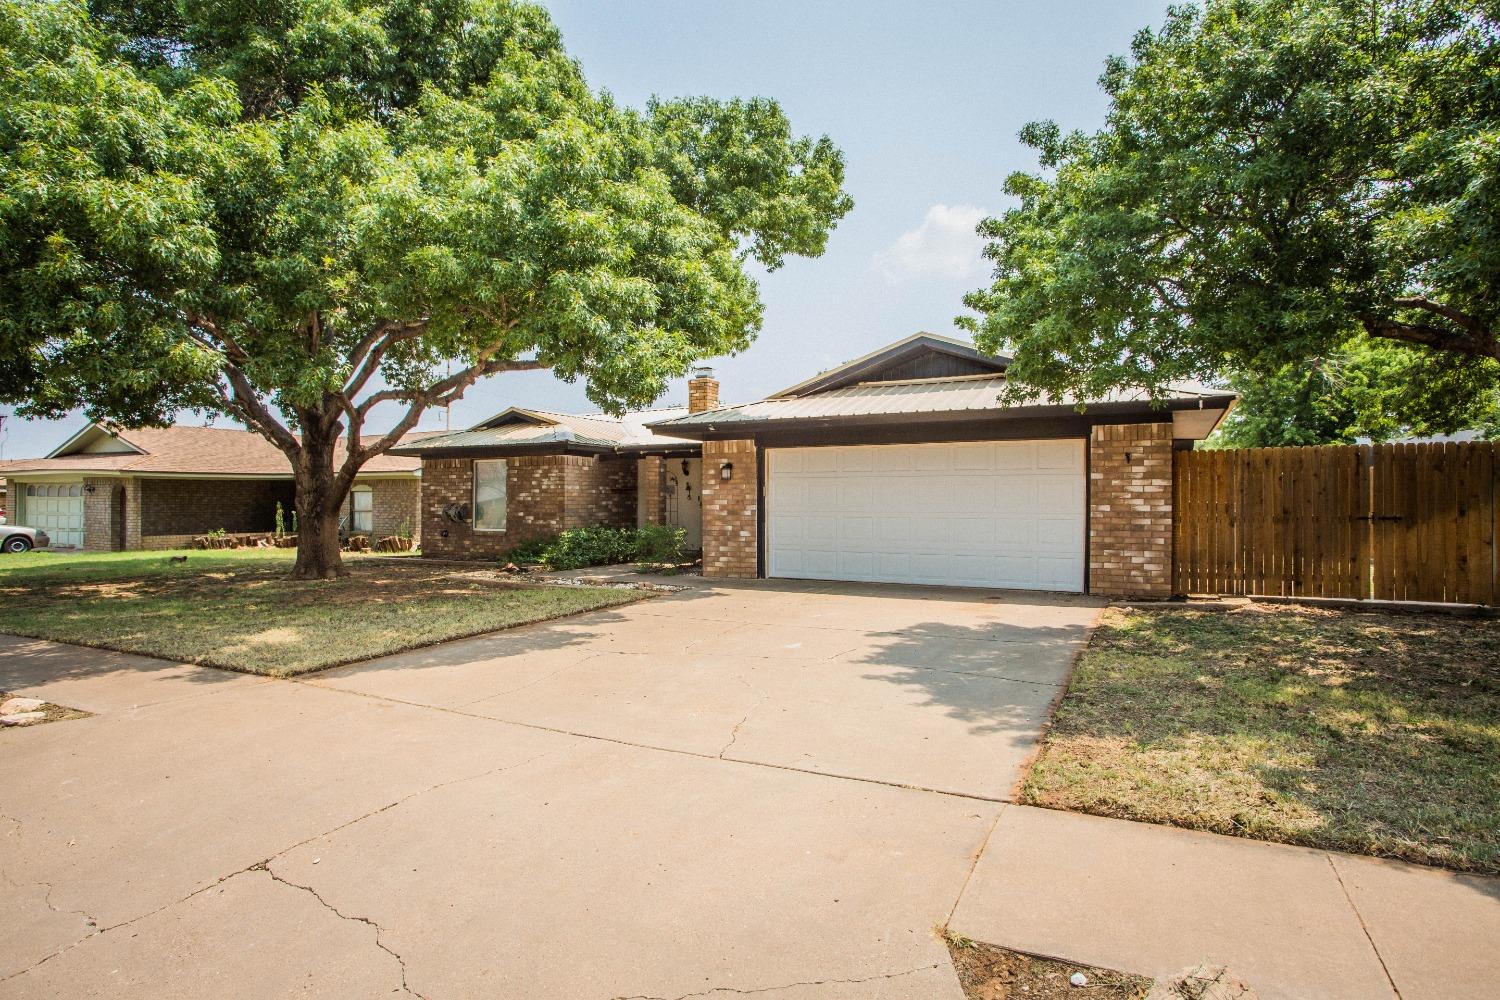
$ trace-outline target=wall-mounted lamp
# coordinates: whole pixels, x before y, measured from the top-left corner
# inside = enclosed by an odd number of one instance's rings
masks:
[[[721,467],[720,472],[721,480],[728,481],[732,479],[733,471],[733,464],[730,462],[725,462]]]
[[[1133,461],[1133,452],[1125,452],[1125,460],[1128,464]]]
[[[686,476],[690,473],[690,463],[688,459],[683,459],[681,463],[681,467],[683,475]]]
[[[83,488],[83,492],[88,495],[94,495],[97,488],[95,484],[86,484]]]

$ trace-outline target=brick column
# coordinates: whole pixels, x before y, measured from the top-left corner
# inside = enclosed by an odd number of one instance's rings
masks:
[[[84,482],[83,506],[84,510],[84,537],[83,548],[87,551],[117,551],[121,548],[123,528],[120,515],[122,490],[118,480],[106,478],[86,478]]]
[[[123,523],[122,527],[123,549],[128,550],[138,550],[142,548],[142,529],[140,480],[134,477],[128,477],[123,480]]]
[[[639,459],[637,465],[638,500],[637,523],[641,525],[660,525],[665,523],[665,460],[660,456],[648,456]]]
[[[1173,523],[1173,431],[1171,422],[1148,424],[1095,425],[1090,440],[1090,592],[1098,595],[1155,598],[1172,597]]]
[[[758,462],[754,440],[704,441],[702,465],[702,522],[703,572],[706,577],[731,578],[755,578],[758,574]],[[725,482],[721,470],[727,462],[733,465],[732,478]]]

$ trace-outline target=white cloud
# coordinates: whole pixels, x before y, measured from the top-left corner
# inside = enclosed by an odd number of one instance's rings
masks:
[[[985,272],[985,262],[981,255],[983,241],[975,232],[975,227],[989,212],[977,206],[936,204],[929,209],[919,225],[901,235],[885,250],[876,255],[875,265],[888,277],[894,280],[917,278],[959,280],[976,278]]]

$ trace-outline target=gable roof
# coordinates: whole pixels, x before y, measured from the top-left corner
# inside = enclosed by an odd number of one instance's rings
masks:
[[[442,451],[490,450],[508,448],[534,448],[559,445],[596,452],[645,450],[678,446],[695,447],[698,442],[654,432],[647,423],[676,418],[688,412],[685,406],[629,412],[617,417],[606,414],[579,415],[511,407],[464,431],[430,437],[393,449],[393,454],[417,456]]]
[[[775,397],[663,421],[656,425],[666,432],[700,433],[760,424],[824,420],[937,419],[949,414],[955,419],[991,414],[997,416],[1035,416],[1074,410],[1081,401],[1073,397],[1050,401],[1039,398],[1014,404],[1003,404],[999,397],[1007,383],[1004,374],[862,383],[795,397]],[[1174,383],[1161,400],[1169,408],[1196,407],[1227,407],[1235,396],[1197,383]],[[1102,397],[1085,401],[1088,408],[1108,412],[1150,411],[1154,403],[1144,390],[1116,390]]]
[[[71,473],[103,475],[151,475],[261,477],[291,478],[292,472],[287,458],[279,449],[255,432],[237,428],[178,426],[162,428],[116,429],[92,423],[43,458],[0,463],[0,473],[11,476],[27,473]],[[413,475],[421,473],[418,460],[387,453],[369,460],[360,474]],[[346,448],[342,437],[335,449],[335,463],[341,462]],[[407,441],[443,432],[409,433]]]
[[[774,399],[807,395],[865,382],[885,381],[918,377],[952,377],[1003,373],[1011,360],[1008,355],[982,353],[967,342],[926,332],[920,332],[813,376],[767,398]]]

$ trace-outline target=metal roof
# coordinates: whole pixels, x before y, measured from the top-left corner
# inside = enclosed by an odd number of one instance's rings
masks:
[[[967,358],[993,368],[999,374],[1012,361],[1009,355],[983,353],[966,341],[922,331],[816,374],[774,394],[770,398],[780,398],[799,395],[841,382],[853,381],[880,362],[923,351],[947,354]]]
[[[688,414],[685,406],[627,413],[619,417],[603,414],[578,415],[512,407],[470,429],[429,438],[399,450],[398,454],[419,455],[425,452],[457,450],[484,450],[557,444],[607,450],[634,450],[681,445],[696,446],[698,442],[655,432],[646,423],[676,418]]]
[[[1056,400],[1037,399],[1020,403],[1001,403],[999,396],[1007,381],[1003,375],[979,375],[902,381],[865,383],[806,396],[770,399],[657,421],[652,425],[666,432],[679,428],[727,427],[737,424],[850,417],[895,416],[915,414],[1001,412],[1024,408],[1074,408],[1080,402],[1071,396]],[[1185,400],[1227,397],[1233,394],[1197,383],[1173,383],[1164,398]],[[1130,403],[1148,404],[1152,398],[1143,390],[1120,390],[1085,402],[1089,406]]]

